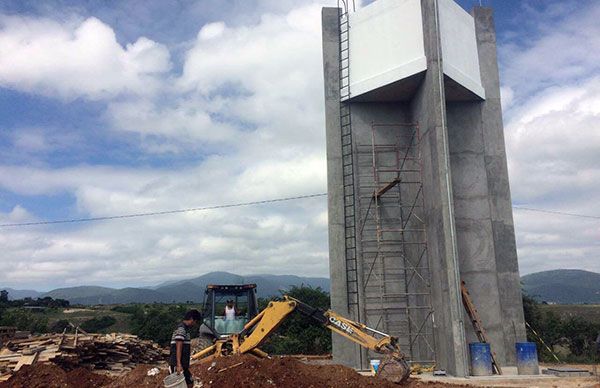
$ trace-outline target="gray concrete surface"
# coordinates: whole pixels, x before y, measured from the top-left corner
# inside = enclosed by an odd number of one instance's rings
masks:
[[[481,105],[481,121],[483,125],[484,158],[487,175],[488,196],[492,226],[500,307],[501,324],[504,332],[504,349],[500,346],[498,351],[504,350],[503,358],[506,364],[514,365],[515,361],[514,343],[526,340],[515,236],[505,145],[500,94],[500,86],[496,48],[496,35],[492,8],[475,7],[472,12],[475,21],[480,67],[483,85],[486,91],[486,99]]]
[[[345,252],[343,190],[341,142],[339,74],[339,41],[338,8],[323,8],[322,12],[323,60],[325,87],[326,138],[328,179],[328,200],[329,252],[331,289],[331,306],[333,310],[345,316],[350,316],[348,309]],[[356,345],[334,333],[332,346],[335,359],[340,363],[350,366],[354,366],[360,363],[360,348]]]

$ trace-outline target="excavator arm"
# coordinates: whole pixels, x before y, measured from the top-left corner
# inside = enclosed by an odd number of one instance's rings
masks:
[[[346,318],[330,310],[325,311],[311,306],[289,296],[285,296],[280,300],[270,302],[268,306],[244,326],[243,330],[238,334],[231,335],[228,339],[217,340],[214,345],[192,356],[193,359],[208,360],[228,354],[239,354],[250,353],[262,357],[268,356],[258,348],[285,320],[288,315],[295,311],[299,312],[332,331],[365,348],[385,356],[377,371],[378,376],[394,382],[400,383],[406,380],[410,374],[410,368],[397,343],[397,338]]]

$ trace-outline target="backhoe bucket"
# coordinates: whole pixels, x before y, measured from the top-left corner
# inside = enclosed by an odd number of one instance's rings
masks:
[[[410,367],[405,359],[387,358],[381,362],[377,370],[376,376],[394,383],[400,384],[406,381],[410,375],[411,371]]]

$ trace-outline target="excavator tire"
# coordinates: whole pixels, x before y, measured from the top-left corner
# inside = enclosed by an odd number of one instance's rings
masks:
[[[397,384],[401,384],[405,382],[411,374],[411,370],[409,365],[404,358],[400,359],[388,358],[382,361],[379,366],[377,372],[376,377],[384,379]]]

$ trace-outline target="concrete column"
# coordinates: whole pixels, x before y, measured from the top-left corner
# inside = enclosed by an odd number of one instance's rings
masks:
[[[516,364],[514,343],[526,339],[514,228],[510,190],[508,175],[502,116],[496,48],[496,37],[492,9],[476,6],[472,12],[475,22],[481,77],[486,93],[486,99],[481,108],[481,120],[483,124],[483,138],[487,176],[488,196],[492,227],[501,314],[501,323],[504,333],[505,350],[504,358],[508,364]]]
[[[489,204],[488,181],[485,159],[485,152],[483,139],[482,110],[483,102],[471,101],[467,102],[447,102],[448,129],[450,137],[450,152],[457,238],[461,280],[465,281],[475,304],[478,310],[492,348],[500,364],[505,364],[504,355],[504,334],[502,324],[502,315],[499,298],[493,230]],[[465,328],[467,335],[467,342],[479,342],[467,315],[465,313]]]
[[[323,61],[325,86],[325,108],[328,186],[329,250],[331,288],[331,309],[344,316],[349,316],[347,290],[344,223],[344,202],[340,113],[339,60],[339,35],[338,8],[322,8],[322,16]],[[360,367],[360,350],[358,346],[336,334],[332,334],[333,358],[338,362],[349,366]]]
[[[423,171],[423,187],[427,230],[429,263],[431,270],[432,296],[435,315],[435,326],[436,356],[439,368],[445,369],[452,375],[463,376],[468,373],[468,369],[460,291],[459,265],[456,244],[456,236],[448,140],[445,109],[444,80],[443,76],[437,0],[422,0],[424,40],[427,59],[427,70],[423,81],[411,104],[412,117],[420,124]]]

